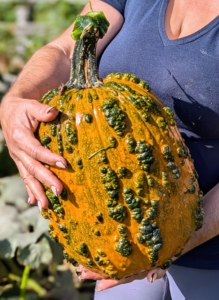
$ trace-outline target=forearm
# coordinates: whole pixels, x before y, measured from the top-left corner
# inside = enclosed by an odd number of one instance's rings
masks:
[[[204,206],[203,204],[204,212],[204,220],[203,227],[197,231],[194,232],[191,238],[185,246],[183,253],[184,254],[189,251],[201,244],[214,237],[219,234],[219,184],[218,184],[206,194],[204,198]]]
[[[35,99],[39,100],[42,95],[47,91],[52,88],[59,86],[67,81],[69,77],[70,63],[70,59],[65,55],[61,49],[52,45],[47,45],[36,52],[26,65],[10,90],[9,95],[29,99]]]

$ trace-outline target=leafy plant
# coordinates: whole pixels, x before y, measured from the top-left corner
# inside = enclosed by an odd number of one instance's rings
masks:
[[[61,246],[51,241],[47,233],[48,221],[42,218],[37,207],[28,205],[26,201],[27,197],[25,187],[19,175],[0,178],[0,299],[14,300],[35,299],[61,299],[65,295],[64,299],[71,300],[73,296],[75,300],[80,299],[79,289],[83,288],[83,285],[76,286],[73,280],[76,274],[75,267],[63,261],[62,248]],[[86,294],[86,300],[92,295],[94,285],[93,283],[85,283],[89,285],[89,289]]]
[[[30,5],[29,1],[21,1],[18,3],[0,3],[0,36],[1,40],[0,51],[0,60],[4,61],[4,68],[7,68],[7,71],[15,74],[19,73],[26,61],[32,56],[35,51],[55,38],[65,30],[74,21],[76,16],[80,11],[82,7],[81,1],[73,3],[58,0],[56,1],[36,1],[35,4],[30,7],[30,14],[27,26],[19,34],[17,33],[16,14],[15,12],[17,5]],[[33,27],[33,31],[29,29]],[[20,35],[20,34],[22,34],[22,40]],[[23,49],[18,51],[21,47]]]

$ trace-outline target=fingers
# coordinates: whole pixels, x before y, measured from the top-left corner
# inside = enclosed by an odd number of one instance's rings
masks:
[[[31,120],[36,120],[40,122],[47,122],[51,121],[55,119],[59,113],[59,111],[54,107],[52,107],[48,105],[43,104],[35,100],[29,100],[29,98],[25,104],[25,110],[26,114],[30,116],[33,119]]]
[[[43,147],[40,142],[33,137],[30,139],[29,137],[28,139],[24,138],[23,140],[24,144],[22,147],[22,152],[21,152],[16,156],[22,161],[26,154],[27,155],[34,160],[39,161],[43,163],[51,166],[55,166],[63,168],[66,168],[67,163],[65,159],[59,155],[51,152],[51,151]]]
[[[27,136],[22,139],[17,138],[17,140],[22,140],[23,145],[22,146],[18,143],[19,150],[16,151],[16,157],[12,152],[11,154],[13,159],[17,162],[21,162],[22,165],[26,170],[30,176],[25,175],[26,183],[32,191],[31,186],[35,178],[45,185],[51,188],[53,186],[56,190],[59,195],[61,192],[63,187],[61,183],[56,176],[41,163],[42,162],[48,165],[55,166],[66,170],[66,162],[64,158],[58,155],[53,153],[49,150],[44,148],[34,137],[28,138],[28,130],[24,130],[22,134]]]
[[[159,267],[158,267],[148,271],[144,270],[138,273],[127,276],[119,280],[113,279],[104,279],[100,280],[96,288],[96,291],[100,291],[108,289],[118,285],[123,284],[129,283],[135,280],[140,280],[146,278],[151,283],[152,283],[157,279],[158,279],[162,278],[165,274],[167,272]]]
[[[160,268],[160,267],[156,267],[158,268],[155,268],[151,270],[150,269],[147,273],[147,280],[151,283],[153,283],[156,279],[160,279],[161,278],[165,275],[166,271],[166,270]]]
[[[18,124],[11,129],[11,137],[9,134],[8,142],[9,148],[12,148],[11,153],[16,156],[22,161],[20,151],[13,151],[14,147],[12,146],[12,142],[16,143],[16,147],[27,155],[34,159],[50,165],[56,166],[59,161],[64,165],[66,165],[66,162],[64,158],[57,154],[53,153],[47,149],[44,148],[38,140],[34,137],[34,133],[38,127],[39,121],[48,122],[52,120],[56,117],[59,112],[55,108],[49,107],[51,106],[41,104],[34,100],[29,100],[25,102],[25,109],[26,113],[20,116],[17,121]]]
[[[129,283],[135,280],[139,280],[145,278],[147,274],[147,270],[146,272],[145,270],[140,272],[123,278],[119,280],[113,279],[104,279],[100,280],[96,288],[96,291],[101,291],[106,289],[111,288],[118,285],[123,284]]]
[[[116,286],[122,284],[126,284],[131,282],[135,280],[140,280],[146,278],[151,283],[153,283],[156,279],[160,279],[161,278],[165,275],[166,271],[158,267],[148,271],[144,270],[135,274],[132,274],[123,278],[119,280],[114,279],[110,278],[102,279],[103,277],[99,274],[93,272],[87,269],[81,265],[79,265],[78,269],[77,267],[77,272],[79,276],[79,279],[83,280],[87,279],[100,280],[97,285],[96,290],[96,291],[100,291],[108,289]]]
[[[37,202],[38,207],[41,212],[42,208],[42,203],[41,201],[37,201],[35,197],[27,186],[26,186],[28,193],[29,196],[28,201],[29,204],[33,204]]]
[[[87,269],[81,265],[79,265],[77,269],[77,273],[80,280],[89,280],[87,279],[94,280],[99,280],[103,278],[104,277],[99,274],[94,272],[93,272],[88,269]]]
[[[38,202],[38,206],[40,210],[48,207],[48,200],[45,194],[43,187],[39,181],[27,172],[27,171],[24,167],[21,162],[16,162],[18,169],[23,180],[26,185],[28,193],[29,198],[28,200],[30,204],[34,204],[37,200]]]
[[[36,179],[48,187],[50,187],[55,195],[58,196],[61,192],[63,188],[62,184],[58,178],[51,171],[38,161],[31,158],[31,157],[24,155],[25,156],[21,157],[22,165],[25,169],[27,172],[26,177],[25,175],[26,180],[26,184],[30,187],[30,182],[35,179]],[[28,173],[31,176],[27,176]],[[64,169],[65,167],[61,165]]]
[[[85,280],[89,279],[94,280],[99,280],[104,278],[108,278],[110,277],[103,273],[102,275],[101,275],[90,270],[81,265],[80,264],[77,268],[77,272],[80,280]]]
[[[34,133],[40,121],[47,122],[52,120],[60,113],[54,108],[40,103],[35,100],[24,100],[19,98],[13,99],[12,98],[8,100],[11,105],[5,106],[4,113],[1,111],[3,129],[8,148],[11,156],[14,160],[18,167],[18,169],[27,187],[30,203],[34,203],[39,200],[39,207],[44,208],[48,205],[48,202],[41,184],[45,185],[51,188],[55,195],[61,194],[62,189],[62,184],[55,175],[41,163],[65,169],[67,164],[65,159],[60,155],[53,153],[49,150],[44,148],[38,140],[34,137]],[[13,122],[7,122],[7,115],[12,115],[13,112]]]
[[[34,195],[31,191],[27,185],[26,186],[26,187],[28,195],[28,203],[30,204],[34,204],[38,201],[37,200]]]

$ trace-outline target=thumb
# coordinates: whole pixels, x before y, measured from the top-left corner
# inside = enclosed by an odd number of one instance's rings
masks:
[[[97,283],[96,290],[97,292],[100,291],[108,289],[116,286],[120,284],[121,282],[121,284],[123,283],[118,280],[114,279],[103,279],[101,280]]]
[[[59,111],[54,107],[47,105],[41,103],[35,100],[29,100],[26,105],[26,113],[30,115],[31,119],[36,120],[42,122],[47,122],[51,121],[55,119],[59,113]]]

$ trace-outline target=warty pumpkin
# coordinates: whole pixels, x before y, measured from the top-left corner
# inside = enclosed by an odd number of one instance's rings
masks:
[[[49,201],[49,208],[41,212],[44,217],[50,219],[49,230],[51,239],[62,244],[64,249],[64,257],[71,262],[76,261],[95,272],[115,278],[121,278],[132,273],[158,266],[166,268],[171,264],[171,258],[180,254],[184,246],[194,231],[201,227],[203,218],[202,205],[202,194],[199,189],[196,172],[188,150],[175,124],[173,112],[162,104],[150,90],[146,82],[131,74],[116,73],[107,75],[103,80],[99,79],[96,64],[96,46],[98,39],[103,37],[107,30],[109,24],[102,12],[91,12],[86,15],[77,17],[72,35],[76,40],[72,63],[70,80],[63,86],[50,90],[42,97],[41,102],[56,108],[61,112],[54,121],[40,124],[36,135],[46,148],[65,157],[68,163],[68,168],[64,170],[48,166],[63,183],[64,189],[60,196],[56,197],[49,188],[45,186],[45,192]]]

